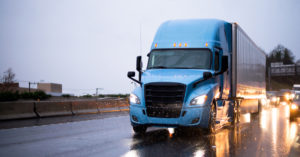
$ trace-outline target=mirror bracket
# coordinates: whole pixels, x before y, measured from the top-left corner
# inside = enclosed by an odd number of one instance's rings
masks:
[[[142,83],[134,78],[133,77],[135,76],[135,72],[131,71],[129,71],[127,75],[128,77],[129,78],[135,82],[141,85],[142,87]]]

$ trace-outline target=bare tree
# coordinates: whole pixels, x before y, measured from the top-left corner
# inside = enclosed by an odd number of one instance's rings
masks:
[[[0,84],[0,91],[10,91],[16,86],[14,82],[15,82],[15,72],[14,74],[11,68],[9,68],[9,69],[5,71],[3,77],[2,75],[1,80],[2,84]]]
[[[8,70],[4,72],[4,74],[2,78],[2,82],[5,84],[6,84],[9,83],[7,84],[14,83],[15,79],[14,81],[15,76],[15,72],[14,74],[11,68],[8,69]]]
[[[283,62],[283,64],[294,64],[294,61],[295,57],[292,52],[292,51],[282,45],[281,46],[280,44],[276,46],[270,53],[267,57],[267,65],[269,66],[271,62]]]

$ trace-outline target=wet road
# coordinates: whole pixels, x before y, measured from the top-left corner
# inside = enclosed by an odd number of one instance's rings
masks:
[[[228,126],[220,130],[215,134],[208,134],[204,132],[195,132],[189,129],[179,133],[173,133],[174,129],[167,129],[149,128],[145,136],[138,136],[134,135],[129,122],[129,117],[127,113],[113,113],[110,115],[97,115],[91,116],[85,115],[75,118],[66,117],[52,118],[45,120],[40,120],[38,124],[36,120],[14,121],[10,121],[11,126],[6,122],[0,122],[0,156],[110,156],[131,156],[129,157],[139,156],[222,156],[300,156],[300,120],[292,122],[289,121],[289,110],[288,106],[281,106],[277,108],[271,108],[263,110],[261,114],[242,114],[241,121],[237,126]],[[61,118],[62,124],[57,120]],[[20,128],[9,128],[18,126]],[[26,125],[17,123],[26,123]]]

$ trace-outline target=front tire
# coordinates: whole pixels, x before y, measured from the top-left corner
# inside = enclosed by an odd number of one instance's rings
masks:
[[[235,101],[234,105],[234,109],[232,110],[234,110],[232,123],[234,125],[238,123],[239,123],[240,117],[240,112],[239,103],[240,105],[239,101]]]
[[[146,126],[133,126],[133,129],[136,134],[144,134],[146,132],[147,128]]]
[[[208,132],[211,133],[215,133],[216,131],[216,108],[215,104],[212,104],[210,111],[209,118]]]

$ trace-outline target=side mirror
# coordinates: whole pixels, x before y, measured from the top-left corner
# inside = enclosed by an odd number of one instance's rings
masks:
[[[135,76],[135,72],[133,71],[129,71],[127,74],[128,77],[131,78]]]
[[[141,71],[142,69],[142,57],[141,56],[137,56],[136,65],[136,69],[137,71]]]
[[[204,72],[203,75],[203,79],[206,80],[212,77],[212,73],[210,72]]]
[[[133,71],[129,71],[127,74],[128,77],[135,82],[141,85],[142,87],[142,83],[139,81],[133,78],[135,76],[135,72]]]
[[[224,72],[228,70],[228,56],[222,56],[222,63],[221,72]]]

